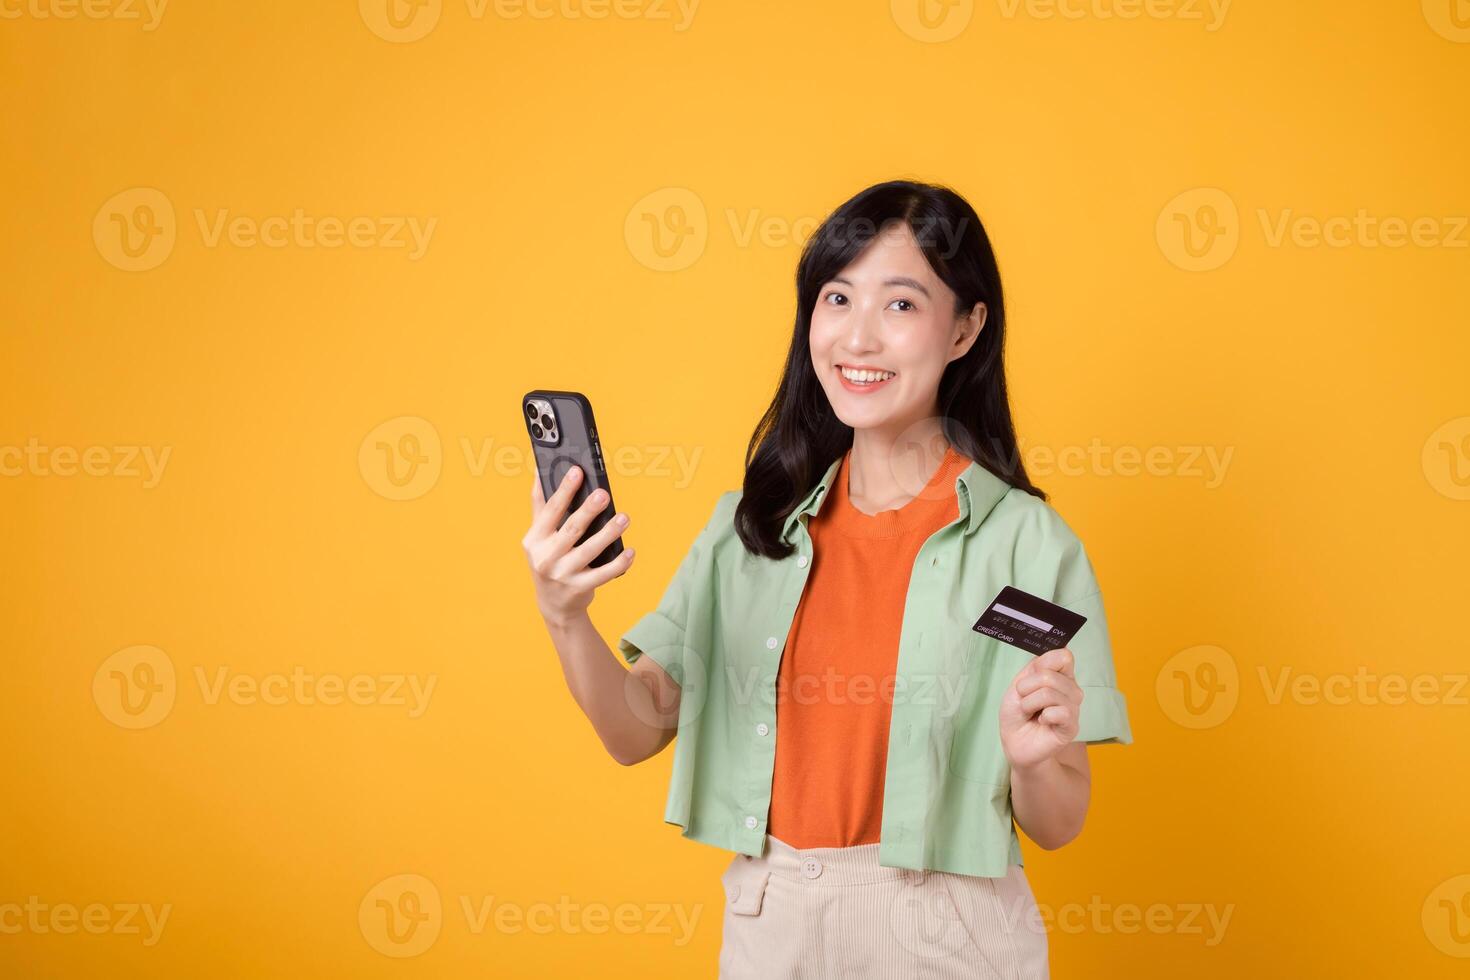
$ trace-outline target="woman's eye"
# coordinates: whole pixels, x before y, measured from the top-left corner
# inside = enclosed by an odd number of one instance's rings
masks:
[[[827,294],[824,298],[824,300],[834,305],[843,305],[847,302],[845,295],[834,291]]]
[[[891,306],[901,304],[900,309],[901,312],[907,312],[917,308],[911,302],[905,299],[895,299],[891,305]]]

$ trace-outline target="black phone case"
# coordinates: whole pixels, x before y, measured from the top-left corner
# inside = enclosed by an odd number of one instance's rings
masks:
[[[591,403],[579,392],[537,389],[526,393],[521,402],[521,418],[532,444],[544,498],[549,500],[573,464],[582,468],[584,477],[564,515],[562,521],[584,503],[589,495],[600,487],[608,493],[608,504],[594,516],[587,529],[575,544],[580,544],[605,526],[617,513],[597,434]],[[533,398],[544,399],[552,404],[558,424],[557,442],[553,445],[535,438],[526,407]],[[613,560],[624,550],[620,536],[590,561],[589,567],[599,567]]]

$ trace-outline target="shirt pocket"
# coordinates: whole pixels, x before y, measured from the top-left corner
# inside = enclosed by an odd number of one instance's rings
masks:
[[[1010,781],[1010,766],[1000,742],[999,713],[1001,703],[1014,677],[1030,659],[1029,654],[969,629],[967,636],[957,642],[958,672],[957,708],[953,720],[949,760],[949,771],[964,779],[999,787],[1008,786]]]

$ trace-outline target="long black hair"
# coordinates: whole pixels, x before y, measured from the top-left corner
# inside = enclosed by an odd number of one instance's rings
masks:
[[[735,514],[735,527],[748,552],[776,559],[789,557],[794,547],[781,539],[781,526],[827,468],[852,446],[853,430],[835,415],[812,365],[808,336],[813,310],[821,287],[855,259],[892,221],[907,223],[934,272],[956,295],[956,314],[965,314],[982,301],[988,311],[980,335],[967,353],[946,365],[938,390],[940,421],[946,439],[960,452],[1010,484],[1046,500],[1045,494],[1031,483],[1021,462],[1007,395],[1003,359],[1005,316],[1002,289],[996,259],[980,218],[965,198],[944,186],[897,180],[876,184],[856,194],[831,214],[805,243],[796,273],[797,300],[794,330],[781,380],[771,403],[754,430],[747,451],[743,493]]]

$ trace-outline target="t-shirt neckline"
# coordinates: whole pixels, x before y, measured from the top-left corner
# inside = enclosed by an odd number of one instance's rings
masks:
[[[935,471],[926,484],[913,498],[898,508],[871,514],[864,513],[853,504],[848,493],[848,482],[850,471],[851,447],[845,452],[829,492],[834,497],[818,516],[827,527],[839,533],[854,537],[892,537],[927,529],[931,531],[956,516],[958,507],[954,483],[970,462],[950,444]]]

